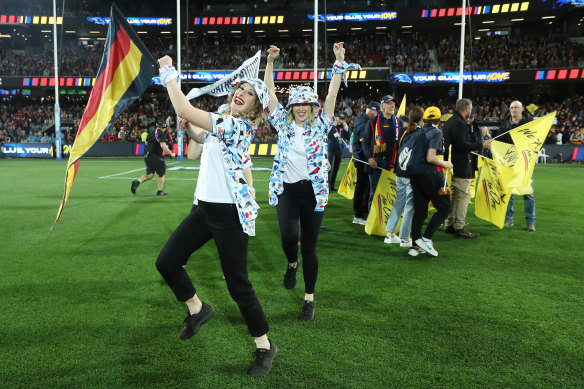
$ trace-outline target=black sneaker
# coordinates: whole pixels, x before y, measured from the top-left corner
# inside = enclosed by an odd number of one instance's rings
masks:
[[[455,234],[455,230],[453,226],[446,226],[444,229],[444,233],[449,234]]]
[[[304,321],[308,321],[313,319],[314,317],[314,313],[316,305],[315,301],[304,300],[304,301],[301,312],[299,316],[299,320]]]
[[[272,367],[272,363],[276,356],[278,351],[276,345],[269,339],[270,349],[258,349],[252,354],[256,359],[254,364],[248,371],[249,375],[253,377],[260,377],[265,375],[270,372]]]
[[[157,191],[157,196],[166,196],[169,195],[165,192],[161,191]]]
[[[179,336],[180,339],[185,340],[190,338],[196,334],[199,330],[201,326],[212,318],[214,314],[214,308],[211,306],[203,302],[202,307],[200,312],[192,315],[188,313],[187,317],[184,320],[185,325],[181,332]]]
[[[290,289],[294,288],[297,282],[296,274],[298,266],[298,263],[296,268],[292,267],[289,263],[286,272],[284,276],[284,285],[286,289]]]
[[[134,195],[136,192],[136,190],[140,184],[140,181],[138,180],[133,180],[131,186],[131,191]]]

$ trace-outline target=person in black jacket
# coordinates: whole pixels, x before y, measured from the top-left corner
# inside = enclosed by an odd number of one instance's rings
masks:
[[[368,214],[369,184],[369,178],[365,171],[365,167],[368,166],[365,162],[358,162],[367,160],[363,151],[362,143],[366,133],[369,129],[370,120],[377,116],[380,110],[380,105],[376,102],[370,102],[367,107],[366,111],[355,118],[353,133],[352,150],[356,172],[356,179],[353,202],[354,216],[353,223],[363,225],[365,225]]]
[[[500,125],[499,132],[500,136],[496,139],[509,144],[513,144],[513,141],[509,133],[509,131],[526,123],[532,120],[531,116],[524,112],[524,107],[520,101],[513,101],[510,105],[510,116],[505,118]],[[531,232],[535,232],[535,203],[534,192],[524,195],[524,208],[527,227],[527,231]],[[512,227],[514,224],[514,195],[511,195],[506,214],[504,226],[507,227]]]
[[[492,140],[486,140],[482,142],[470,142],[470,130],[467,121],[472,112],[472,102],[468,99],[463,98],[456,102],[455,111],[453,115],[445,124],[443,129],[445,149],[445,160],[450,160],[453,165],[453,177],[451,183],[451,198],[452,210],[450,216],[446,219],[445,226],[445,232],[453,234],[457,237],[464,238],[477,238],[479,234],[468,231],[465,228],[467,211],[470,198],[470,186],[475,174],[471,163],[470,152],[473,151],[481,152],[483,148],[489,148]]]
[[[345,115],[341,112],[335,119],[331,127],[328,132],[328,155],[327,157],[331,167],[330,171],[328,172],[329,188],[329,192],[337,191],[335,184],[342,157],[342,152],[350,138],[348,127],[345,121]]]
[[[400,119],[396,117],[395,113],[396,105],[396,100],[392,95],[387,95],[381,98],[381,111],[379,115],[370,120],[368,129],[365,133],[364,139],[362,143],[362,150],[370,167],[369,182],[370,180],[370,192],[368,205],[369,209],[381,174],[381,169],[388,170],[393,167],[397,150],[397,140],[398,134],[403,125]]]

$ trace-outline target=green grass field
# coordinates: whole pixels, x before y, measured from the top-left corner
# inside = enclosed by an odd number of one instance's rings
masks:
[[[237,308],[226,289],[213,242],[208,244],[193,256],[187,267],[202,299],[216,307],[215,317],[187,342],[177,339],[185,313],[154,267],[155,258],[173,230],[190,210],[199,162],[170,163],[165,189],[170,196],[157,199],[155,180],[141,185],[135,197],[129,191],[131,179],[144,173],[142,159],[83,159],[64,214],[48,240],[48,234],[62,197],[66,163],[44,160],[0,160],[2,211],[0,227],[1,257],[0,312],[0,386],[5,388],[30,387],[234,388],[239,387],[291,388],[482,387],[563,388],[584,387],[584,312],[583,217],[584,169],[580,166],[540,165],[536,166],[537,233],[526,233],[522,198],[516,199],[516,227],[502,230],[474,217],[474,207],[469,207],[469,229],[482,234],[475,240],[458,240],[439,231],[433,240],[440,256],[410,258],[403,248],[385,245],[382,238],[366,236],[362,227],[352,224],[352,202],[333,193],[327,206],[318,248],[320,271],[315,295],[318,305],[313,322],[297,321],[304,293],[301,272],[298,286],[289,292],[281,285],[286,263],[281,249],[275,209],[267,204],[268,169],[253,172],[260,210],[256,236],[249,241],[249,275],[271,326],[270,336],[280,349],[271,374],[257,380],[246,375],[254,346]],[[270,159],[255,159],[255,168],[270,168]]]

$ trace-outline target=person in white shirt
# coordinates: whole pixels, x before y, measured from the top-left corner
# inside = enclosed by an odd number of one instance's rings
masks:
[[[314,294],[318,271],[318,261],[316,253],[317,239],[329,193],[328,174],[330,166],[327,160],[327,138],[341,81],[348,68],[359,66],[344,62],[345,49],[342,42],[334,44],[334,52],[337,60],[333,66],[332,77],[323,110],[319,111],[319,98],[309,86],[300,86],[290,91],[288,104],[285,109],[277,100],[273,76],[273,64],[280,51],[275,45],[269,48],[264,80],[269,90],[269,121],[278,132],[278,142],[269,187],[269,203],[276,206],[283,248],[288,264],[287,270],[284,276],[284,287],[291,290],[296,284],[296,273],[298,266],[298,237],[301,230],[301,248],[305,289],[304,302],[298,319],[307,321],[313,319],[316,305]]]
[[[194,286],[185,269],[186,264],[192,254],[211,239],[215,242],[226,283],[231,296],[237,304],[247,326],[256,343],[255,362],[248,372],[251,376],[260,377],[269,372],[277,352],[275,344],[267,338],[268,324],[263,311],[248,278],[247,261],[248,238],[255,235],[255,221],[258,208],[250,176],[243,171],[251,166],[248,149],[258,125],[267,110],[268,92],[264,83],[258,79],[241,79],[234,83],[226,105],[222,106],[218,112],[210,113],[191,106],[176,82],[178,75],[170,57],[166,56],[158,61],[161,66],[160,79],[166,87],[175,111],[180,118],[179,124],[189,136],[204,145],[193,207],[190,213],[172,234],[156,260],[156,266],[178,300],[186,303],[188,310],[179,338],[185,340],[195,335],[203,324],[210,320],[214,313],[214,308],[200,300]]]

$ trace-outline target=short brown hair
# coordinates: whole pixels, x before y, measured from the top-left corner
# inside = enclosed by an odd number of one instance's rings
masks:
[[[461,112],[462,112],[472,105],[472,101],[470,99],[462,98],[457,101],[455,107],[456,111]]]

